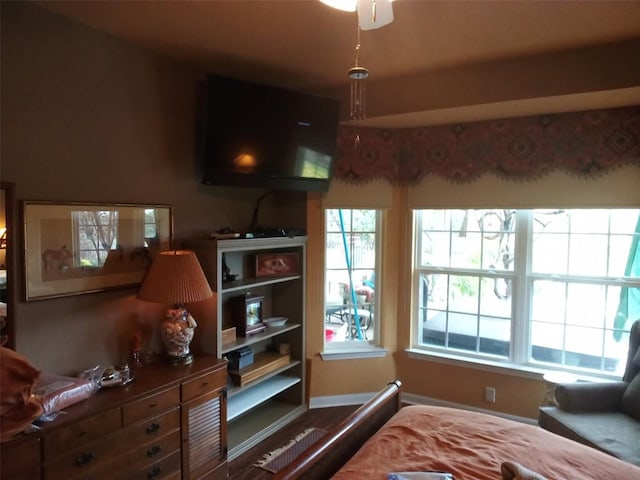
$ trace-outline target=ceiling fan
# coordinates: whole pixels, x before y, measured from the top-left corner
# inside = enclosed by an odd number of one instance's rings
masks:
[[[350,12],[357,11],[359,28],[362,30],[368,30],[380,28],[392,22],[393,20],[392,0],[319,0],[323,3],[334,8]]]

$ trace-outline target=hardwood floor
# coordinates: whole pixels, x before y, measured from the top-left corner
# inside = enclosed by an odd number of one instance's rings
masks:
[[[298,434],[307,428],[316,427],[328,430],[337,425],[349,415],[358,408],[358,405],[350,406],[310,409],[306,413],[253,448],[233,460],[229,464],[229,478],[233,480],[266,480],[271,478],[273,474],[252,465],[263,456],[262,455],[287,443]]]

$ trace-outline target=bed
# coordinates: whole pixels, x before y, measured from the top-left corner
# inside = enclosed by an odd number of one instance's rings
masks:
[[[640,468],[599,451],[551,433],[538,427],[487,414],[452,408],[420,405],[401,407],[400,398],[401,384],[397,381],[389,384],[371,400],[362,406],[336,428],[329,432],[286,468],[275,475],[274,479],[324,479],[345,480],[358,479],[385,480],[390,472],[414,472],[439,471],[452,473],[455,480],[493,480],[505,478],[583,479],[640,478]]]

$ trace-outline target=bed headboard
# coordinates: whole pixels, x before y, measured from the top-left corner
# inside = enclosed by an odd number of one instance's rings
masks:
[[[398,379],[390,383],[370,400],[364,404],[334,429],[329,432],[316,442],[306,451],[284,469],[274,475],[273,480],[289,480],[303,478],[307,480],[325,480],[333,475],[366,441],[400,409],[401,405],[400,395],[401,391],[401,383]]]

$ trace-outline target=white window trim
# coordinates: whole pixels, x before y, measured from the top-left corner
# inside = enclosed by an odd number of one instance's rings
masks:
[[[530,364],[523,365],[498,361],[494,361],[483,358],[462,356],[453,354],[450,352],[439,352],[431,350],[426,350],[422,348],[408,348],[404,350],[409,358],[424,361],[429,361],[442,364],[475,369],[488,372],[514,376],[529,379],[542,380],[544,375],[550,372],[566,372],[574,374],[579,381],[593,382],[612,381],[619,381],[620,377],[616,375],[595,375],[590,373],[586,374],[582,371],[575,371],[564,368],[559,368],[535,366]]]
[[[417,226],[414,220],[413,236],[414,248],[413,273],[412,278],[414,300],[411,307],[412,329],[411,347],[405,350],[410,358],[435,361],[441,363],[463,366],[494,372],[507,373],[528,378],[540,378],[540,374],[556,371],[572,373],[581,380],[589,381],[620,380],[620,375],[616,373],[599,372],[574,369],[566,365],[540,364],[527,361],[528,357],[527,351],[530,340],[529,318],[530,308],[530,297],[526,294],[530,287],[522,287],[537,278],[549,278],[549,275],[537,275],[531,272],[531,255],[532,243],[527,240],[533,228],[533,215],[526,214],[526,222],[521,220],[521,211],[531,212],[535,209],[518,209],[515,251],[524,253],[517,256],[514,268],[514,293],[517,297],[513,301],[510,357],[506,359],[494,360],[491,356],[480,353],[465,353],[429,345],[421,345],[418,340],[421,334],[420,320],[417,313],[420,285],[418,281],[422,269],[416,266],[415,261],[420,250],[420,241],[415,234]],[[577,275],[560,275],[573,280],[599,282],[591,277],[584,278]],[[635,286],[635,282],[623,279],[613,281],[606,279],[610,283],[618,283],[622,286]]]
[[[364,345],[360,348],[356,348],[351,345],[346,345],[342,348],[335,348],[321,352],[320,353],[322,360],[326,361],[371,358],[383,358],[389,353],[388,349],[370,344]]]
[[[374,322],[372,332],[373,330],[374,340],[355,340],[340,342],[328,342],[323,339],[323,350],[320,354],[323,360],[337,360],[367,358],[379,358],[383,357],[388,353],[388,349],[381,347],[381,330],[380,325],[382,320],[376,315]],[[356,207],[344,207],[345,210],[364,209],[377,211],[376,218],[376,256],[375,260],[376,264],[377,289],[381,291],[382,267],[383,231],[383,217],[385,213],[381,208]],[[381,312],[381,296],[378,291],[374,298],[374,312]],[[323,216],[323,231],[326,238],[326,216]],[[338,209],[342,207],[326,207],[322,210],[330,209]],[[325,308],[325,299],[323,294],[323,311]],[[326,263],[323,270],[326,276]],[[327,284],[325,280],[322,284]]]

